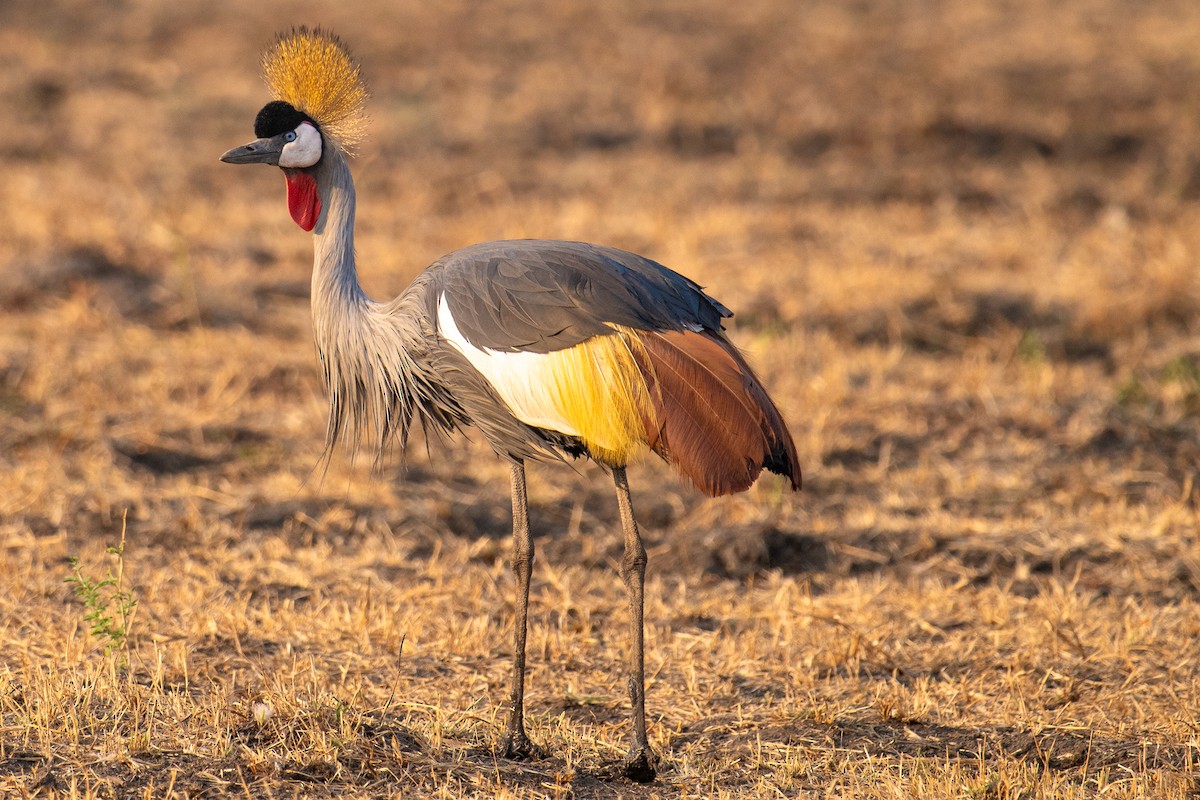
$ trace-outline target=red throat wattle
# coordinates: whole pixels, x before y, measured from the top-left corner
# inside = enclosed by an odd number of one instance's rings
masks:
[[[293,220],[303,229],[311,232],[315,225],[319,216],[321,208],[321,203],[315,178],[305,171],[284,169],[287,185],[288,207]]]

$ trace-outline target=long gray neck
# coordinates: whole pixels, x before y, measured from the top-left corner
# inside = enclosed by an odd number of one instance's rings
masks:
[[[313,230],[315,256],[312,280],[312,306],[317,338],[320,345],[323,325],[335,323],[330,314],[359,311],[369,302],[358,281],[355,264],[354,243],[355,191],[347,157],[334,147],[328,147],[316,173],[322,211]]]
[[[377,454],[382,452],[393,436],[403,444],[419,398],[413,377],[417,369],[407,349],[419,336],[419,320],[367,298],[359,284],[356,271],[353,238],[355,191],[346,155],[330,146],[315,172],[322,208],[313,230],[315,254],[311,294],[313,328],[330,400],[326,455],[345,432],[356,443],[364,432],[374,438]]]

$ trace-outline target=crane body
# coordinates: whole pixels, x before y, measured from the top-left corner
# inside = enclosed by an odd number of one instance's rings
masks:
[[[436,436],[476,428],[497,455],[511,464],[517,614],[511,706],[501,754],[516,759],[540,752],[525,733],[523,718],[527,608],[534,547],[528,524],[525,462],[587,456],[612,472],[623,531],[624,553],[620,571],[630,599],[632,646],[629,663],[633,732],[624,772],[636,781],[653,779],[655,757],[647,742],[644,706],[643,590],[646,556],[633,512],[625,466],[646,448],[661,456],[705,494],[716,496],[748,489],[764,468],[784,476],[795,490],[802,480],[795,448],[783,419],[746,360],[725,335],[721,321],[732,313],[690,280],[646,258],[617,249],[577,242],[522,240],[482,243],[447,254],[424,270],[400,296],[387,303],[369,299],[358,282],[354,251],[355,194],[348,154],[358,135],[366,96],[357,69],[338,40],[327,33],[301,28],[281,37],[264,57],[264,71],[277,98],[261,110],[255,123],[256,140],[221,156],[228,163],[270,163],[284,169],[291,217],[314,237],[312,288],[313,327],[330,399],[326,451],[343,438],[371,437],[377,452],[404,446],[414,426]]]

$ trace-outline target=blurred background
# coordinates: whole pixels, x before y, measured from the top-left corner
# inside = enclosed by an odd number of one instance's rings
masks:
[[[808,786],[825,787],[847,772],[841,761],[769,762],[799,741],[822,754],[836,737],[874,787],[878,753],[946,759],[947,742],[910,735],[912,718],[953,726],[964,754],[983,753],[988,735],[1017,760],[1042,755],[1024,730],[1105,731],[1112,759],[1087,756],[1084,776],[1195,763],[1183,745],[1148,766],[1144,741],[1195,741],[1190,662],[1200,582],[1196,480],[1200,446],[1200,8],[1193,0],[746,0],[413,2],[6,0],[0,6],[0,541],[10,567],[0,578],[1,663],[26,665],[14,681],[59,680],[51,665],[89,663],[79,601],[63,583],[72,555],[101,570],[127,516],[131,583],[140,601],[133,664],[159,670],[152,687],[201,687],[161,701],[206,704],[210,717],[186,709],[154,730],[193,738],[166,747],[238,762],[220,732],[247,725],[245,686],[269,693],[285,731],[306,713],[293,650],[364,709],[409,695],[461,710],[503,698],[508,634],[508,472],[480,442],[416,444],[408,467],[341,452],[321,467],[326,406],[308,316],[311,240],[290,220],[278,171],[219,164],[219,154],[252,138],[252,119],[267,97],[258,58],[277,33],[299,24],[328,26],[356,53],[372,91],[370,131],[357,160],[359,270],[368,294],[387,299],[442,253],[485,239],[528,237],[582,239],[638,251],[695,279],[736,312],[729,333],[760,371],[797,439],[806,487],[796,496],[771,477],[741,496],[708,501],[649,459],[630,473],[652,559],[647,612],[655,669],[650,704],[709,733],[672,738],[675,754],[728,744],[736,765],[704,779],[724,786],[753,762],[766,782],[815,770]],[[540,547],[534,594],[532,718],[625,736],[611,625],[625,611],[611,567],[620,549],[610,485],[593,466],[531,470],[532,516]],[[17,699],[4,717],[8,742],[42,724],[42,752],[76,752],[54,723],[19,722],[39,707]],[[487,719],[470,723],[482,775],[493,775]],[[363,728],[365,763],[393,757],[383,737]],[[195,763],[163,756],[163,783]],[[411,743],[404,758],[440,757],[440,750]],[[895,679],[937,675],[915,689]]]
[[[1200,401],[1196,244],[1200,189],[1200,15],[1188,1],[958,2],[365,3],[336,7],[306,2],[212,3],[203,7],[133,1],[5,3],[0,33],[1,203],[9,218],[0,245],[0,457],[7,462],[0,511],[14,525],[78,536],[112,528],[117,507],[165,537],[180,526],[244,529],[246,517],[282,524],[348,504],[402,525],[391,478],[361,481],[363,459],[334,458],[333,480],[313,474],[322,443],[324,403],[309,335],[307,297],[311,244],[285,213],[283,184],[275,170],[230,169],[217,155],[250,138],[254,114],[268,98],[259,76],[258,57],[276,33],[298,23],[336,30],[360,59],[372,92],[370,134],[358,160],[360,273],[370,294],[389,298],[438,255],[479,240],[533,236],[597,241],[641,252],[695,278],[737,312],[731,332],[765,373],[799,442],[810,490],[802,499],[776,497],[770,524],[797,536],[843,532],[869,544],[911,529],[914,515],[949,534],[971,520],[1045,518],[1077,530],[1079,508],[1163,507],[1192,492]],[[640,480],[667,482],[658,520],[669,529],[700,502],[655,465]],[[469,445],[421,463],[448,479],[478,460],[486,480],[503,472]],[[764,521],[762,496],[745,503],[700,504],[714,520]],[[558,509],[587,480],[569,472],[545,502]],[[465,530],[495,534],[505,526],[501,509]]]

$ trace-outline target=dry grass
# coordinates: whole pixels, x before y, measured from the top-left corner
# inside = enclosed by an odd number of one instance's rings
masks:
[[[299,3],[64,3],[7,5],[0,33],[0,200],[7,222],[0,244],[0,795],[20,797],[794,797],[1194,797],[1200,713],[1200,546],[1196,538],[1200,431],[1200,17],[1190,0],[961,3],[752,1],[735,3],[363,3],[356,11]],[[216,155],[245,139],[265,95],[256,75],[259,48],[291,23],[327,23],[354,46],[373,85],[373,127],[359,163],[359,256],[367,289],[388,296],[442,252],[489,237],[586,238],[638,250],[690,274],[739,313],[732,335],[752,354],[793,428],[806,470],[805,493],[792,497],[771,479],[740,497],[706,502],[650,461],[630,471],[651,552],[647,633],[651,741],[666,759],[660,782],[639,788],[614,776],[627,734],[621,669],[627,641],[611,486],[594,467],[533,469],[530,492],[540,549],[532,598],[530,726],[552,755],[529,765],[496,760],[512,623],[506,471],[477,442],[446,447],[373,477],[364,457],[316,474],[325,414],[306,314],[310,242],[288,219],[277,173],[218,165]],[[71,555],[96,580],[110,570],[126,513],[125,580],[139,601],[126,645],[106,655],[69,583]]]

